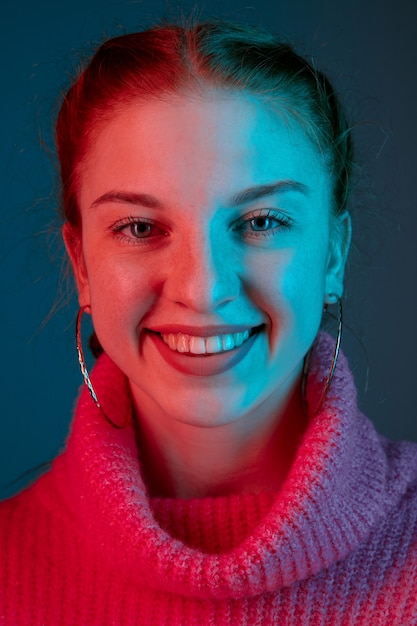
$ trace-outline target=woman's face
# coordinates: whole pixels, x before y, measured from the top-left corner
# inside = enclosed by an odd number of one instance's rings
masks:
[[[76,273],[80,305],[91,304],[95,330],[105,351],[128,377],[137,409],[189,424],[208,426],[255,421],[265,407],[280,407],[299,378],[304,358],[318,330],[327,293],[341,294],[350,220],[331,216],[331,182],[322,157],[296,123],[286,123],[254,99],[212,97],[138,103],[127,106],[103,127],[89,153],[82,175],[78,197],[83,225],[81,247],[71,243],[68,226],[64,234]]]

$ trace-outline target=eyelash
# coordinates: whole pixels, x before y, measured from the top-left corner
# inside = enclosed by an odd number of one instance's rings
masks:
[[[252,212],[246,215],[238,221],[233,227],[234,232],[240,232],[243,237],[256,239],[274,236],[280,231],[290,228],[292,224],[292,220],[284,214],[272,211],[271,209],[261,209]],[[114,234],[122,240],[135,245],[149,244],[156,238],[168,236],[168,232],[151,220],[129,216],[112,225],[110,229]],[[141,237],[135,236],[132,231],[134,226],[140,226],[153,227],[160,231],[160,234]],[[256,230],[250,226],[257,220],[261,218],[266,221],[275,221],[277,225],[267,230]],[[123,232],[129,225],[131,232],[130,236]],[[247,233],[243,232],[248,228]]]
[[[168,232],[163,230],[163,228],[159,227],[154,221],[135,217],[129,216],[120,220],[111,226],[110,229],[116,237],[131,244],[137,245],[146,244],[150,244],[152,239],[156,236],[160,237],[164,237],[168,235]],[[133,226],[143,225],[155,228],[159,230],[161,234],[147,237],[136,237],[132,232]],[[131,230],[131,237],[123,232],[129,225]]]
[[[291,227],[292,221],[288,216],[282,213],[276,212],[270,209],[259,209],[261,210],[256,210],[244,216],[233,229],[242,232],[246,226],[249,226],[258,219],[261,218],[265,220],[275,221],[278,225],[267,230],[249,230],[246,236],[250,238],[257,238],[261,237],[265,238],[275,236],[278,232]]]

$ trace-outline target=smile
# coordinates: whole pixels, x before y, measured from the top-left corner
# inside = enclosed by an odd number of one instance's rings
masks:
[[[164,327],[149,329],[147,335],[166,364],[183,374],[198,376],[211,376],[221,374],[234,367],[247,356],[263,328],[263,324],[252,328],[238,327],[233,328],[221,327],[210,327],[203,329],[188,327]]]
[[[220,334],[207,337],[195,336],[183,333],[173,333],[161,334],[162,339],[171,350],[181,353],[187,353],[195,355],[206,355],[217,354],[230,351],[240,346],[248,340],[251,334],[249,330],[244,331],[231,334]]]

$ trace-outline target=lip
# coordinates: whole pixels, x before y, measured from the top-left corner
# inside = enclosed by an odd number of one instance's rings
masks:
[[[253,333],[246,342],[232,350],[210,355],[196,355],[188,353],[181,353],[170,349],[159,335],[159,331],[153,330],[147,333],[149,338],[153,343],[161,356],[169,366],[181,373],[196,376],[212,376],[223,373],[235,366],[247,355],[262,330],[263,326],[258,326],[249,328]],[[213,328],[217,334],[227,334],[225,331],[219,332],[220,328],[227,328],[229,332],[242,332],[242,330],[236,330],[230,331],[231,328],[247,330],[248,327],[229,326],[225,327],[206,327],[203,329],[198,329],[194,327],[167,325],[163,331],[165,333],[169,327],[169,332],[184,332],[184,328],[192,329],[192,333],[188,330],[189,335],[195,333],[195,336],[213,336]],[[173,330],[173,328],[181,328],[181,330]],[[203,330],[208,332],[200,334]]]

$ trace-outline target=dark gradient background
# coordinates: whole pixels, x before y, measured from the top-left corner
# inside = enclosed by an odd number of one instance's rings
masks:
[[[1,234],[0,243],[1,292],[0,322],[2,355],[0,441],[0,495],[4,497],[22,487],[29,478],[10,484],[18,475],[55,456],[64,445],[80,380],[73,340],[77,302],[61,269],[64,254],[59,237],[59,222],[56,217],[56,168],[50,141],[58,94],[65,88],[82,55],[107,36],[141,28],[177,12],[176,4],[157,0],[143,1],[100,0],[24,1],[1,0],[0,14],[1,78],[2,89],[0,125]],[[417,318],[417,223],[416,210],[417,120],[416,73],[417,57],[417,2],[410,0],[291,1],[261,0],[249,5],[241,0],[207,1],[199,6],[202,17],[219,16],[266,27],[294,43],[299,51],[313,55],[318,66],[327,71],[342,95],[355,130],[359,168],[356,194],[353,200],[354,248],[346,284],[346,326],[342,345],[354,370],[362,409],[384,435],[417,440],[416,322]],[[180,5],[186,14],[195,3],[184,0]]]

